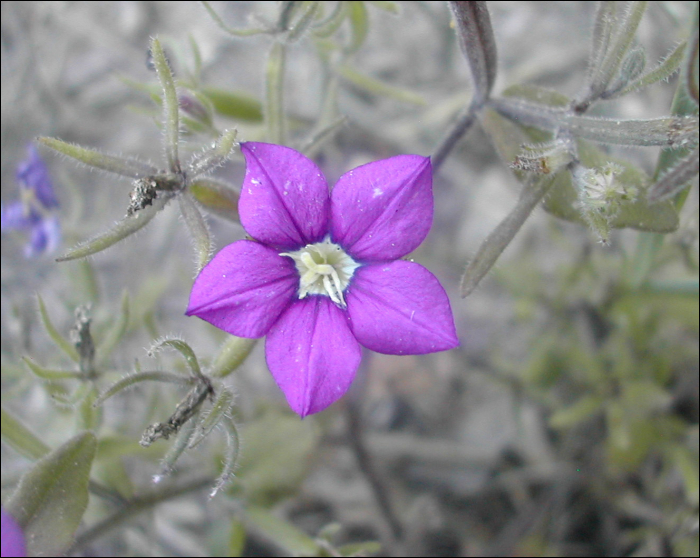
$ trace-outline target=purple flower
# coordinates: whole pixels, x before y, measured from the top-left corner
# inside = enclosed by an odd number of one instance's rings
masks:
[[[293,410],[302,417],[325,409],[347,392],[361,360],[361,346],[384,354],[423,354],[455,348],[458,342],[448,297],[437,279],[429,271],[415,262],[399,260],[419,246],[429,232],[433,215],[432,177],[429,157],[402,155],[360,166],[344,174],[330,193],[322,172],[310,159],[290,148],[264,143],[245,143],[240,145],[248,166],[238,206],[242,225],[254,240],[240,240],[222,249],[195,279],[186,315],[195,315],[238,337],[255,338],[266,335],[266,359],[270,370]]]
[[[2,558],[11,557],[22,557],[26,556],[24,536],[21,529],[14,519],[2,508],[1,511],[1,554]]]
[[[53,210],[58,207],[58,202],[55,196],[51,179],[44,163],[35,147],[30,144],[27,151],[27,158],[17,166],[16,177],[19,185],[20,199],[12,202],[6,206],[2,204],[1,215],[2,232],[17,230],[27,232],[29,236],[29,240],[24,249],[25,257],[33,257],[54,251],[60,242],[61,235],[59,222]]]

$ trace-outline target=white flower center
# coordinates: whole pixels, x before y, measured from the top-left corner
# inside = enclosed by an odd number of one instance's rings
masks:
[[[317,294],[329,296],[332,301],[344,308],[346,304],[343,295],[355,271],[360,265],[353,260],[343,249],[326,238],[323,242],[308,245],[298,251],[287,253],[280,253],[281,256],[286,256],[293,259],[300,277],[299,298],[303,299],[309,294]]]

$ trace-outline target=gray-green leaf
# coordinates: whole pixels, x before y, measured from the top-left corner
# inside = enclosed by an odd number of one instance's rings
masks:
[[[29,556],[58,556],[64,553],[72,543],[74,534],[80,523],[88,502],[88,483],[92,464],[96,449],[96,438],[92,432],[86,432],[76,436],[38,461],[22,478],[17,489],[6,504],[6,509],[17,521],[23,530]]]

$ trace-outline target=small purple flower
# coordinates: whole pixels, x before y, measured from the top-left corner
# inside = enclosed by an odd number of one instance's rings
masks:
[[[322,172],[310,159],[290,148],[264,143],[245,143],[240,146],[248,164],[239,204],[241,223],[253,240],[240,240],[222,249],[195,279],[186,315],[195,315],[236,336],[254,339],[266,335],[266,360],[270,370],[293,410],[302,417],[325,409],[347,392],[361,360],[361,346],[385,354],[423,354],[455,348],[458,342],[448,297],[437,279],[424,266],[400,259],[418,247],[430,230],[433,214],[432,177],[430,159],[415,155],[402,155],[360,166],[344,174],[330,193]]]
[[[29,240],[24,249],[25,257],[33,257],[54,251],[60,242],[61,234],[58,219],[53,210],[58,207],[58,201],[55,196],[51,179],[47,168],[35,147],[30,144],[27,151],[27,158],[17,166],[16,177],[19,185],[20,199],[1,208],[1,220],[2,232],[17,230],[27,232],[29,236]]]
[[[22,557],[26,556],[24,536],[21,529],[14,519],[2,508],[1,511],[1,554],[2,558],[17,557]]]

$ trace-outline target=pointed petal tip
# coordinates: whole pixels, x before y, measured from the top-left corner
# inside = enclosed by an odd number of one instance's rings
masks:
[[[265,335],[292,300],[297,290],[298,275],[292,262],[278,255],[275,250],[250,240],[240,240],[222,249],[200,273],[195,280],[185,315],[194,315],[235,336],[247,338],[258,338]]]
[[[331,235],[335,242],[343,246],[350,255],[356,259],[368,261],[389,261],[405,256],[420,245],[429,232],[433,218],[432,172],[430,158],[417,155],[399,155],[390,158],[368,163],[345,173],[338,181],[331,194]]]
[[[322,239],[328,232],[328,221],[330,213],[330,196],[326,180],[318,166],[309,158],[291,148],[274,144],[255,142],[241,143],[241,150],[246,160],[246,173],[239,201],[239,212],[241,224],[250,235],[259,241],[279,249],[294,250]]]
[[[292,303],[268,333],[265,350],[268,367],[278,385],[284,394],[290,407],[302,418],[322,411],[341,398],[348,391],[361,361],[361,350],[348,325],[346,314],[325,296],[311,296]]]
[[[347,294],[348,312],[353,333],[359,342],[367,348],[379,353],[401,355],[434,353],[452,349],[460,345],[448,296],[436,277],[428,270],[416,263],[402,260],[398,260],[387,264],[371,264],[359,269]]]

